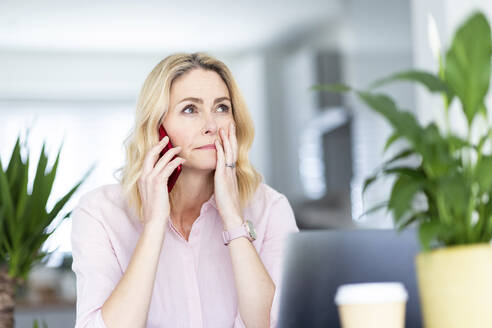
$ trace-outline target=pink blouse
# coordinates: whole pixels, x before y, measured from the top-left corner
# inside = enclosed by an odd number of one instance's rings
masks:
[[[183,237],[169,219],[160,256],[146,327],[245,327],[239,313],[232,264],[228,247],[224,245],[222,236],[223,224],[213,196],[202,205],[199,216],[192,226],[188,242]],[[101,308],[123,275],[130,261],[143,227],[124,201],[120,184],[108,184],[97,188],[83,195],[72,213],[72,231],[71,236],[73,260],[72,269],[76,275],[77,288],[76,321],[75,328],[90,327],[106,328],[101,315]],[[261,182],[252,200],[243,213],[243,219],[252,221],[258,235],[253,244],[276,286],[276,290],[271,311],[271,327],[277,326],[285,243],[287,235],[299,231],[287,197]]]

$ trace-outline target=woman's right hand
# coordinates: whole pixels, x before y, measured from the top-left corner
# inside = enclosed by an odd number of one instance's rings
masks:
[[[144,160],[141,177],[138,180],[138,188],[142,203],[144,217],[142,218],[145,225],[151,222],[157,222],[164,223],[168,220],[170,213],[170,207],[168,189],[168,179],[177,166],[185,162],[185,158],[177,157],[171,161],[169,160],[181,151],[181,146],[174,147],[169,150],[158,160],[158,156],[164,147],[169,141],[169,137],[165,136],[159,143],[152,147],[146,155]]]

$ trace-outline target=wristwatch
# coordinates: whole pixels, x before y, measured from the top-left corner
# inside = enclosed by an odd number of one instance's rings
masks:
[[[252,222],[248,220],[242,224],[242,225],[234,228],[229,231],[225,230],[223,231],[222,236],[223,234],[224,245],[228,245],[229,244],[231,240],[241,237],[246,237],[249,241],[253,242],[252,241],[256,240],[256,232],[255,230]]]

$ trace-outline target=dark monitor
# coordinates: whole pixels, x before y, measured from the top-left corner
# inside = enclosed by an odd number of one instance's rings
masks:
[[[351,229],[349,230],[305,230],[288,236],[286,248],[286,258],[283,269],[282,292],[280,299],[279,327],[340,327],[338,314],[334,299],[337,288],[344,283],[401,281],[409,294],[406,309],[406,327],[413,328],[422,327],[415,267],[415,257],[420,250],[416,230],[410,229],[399,234],[394,229]]]

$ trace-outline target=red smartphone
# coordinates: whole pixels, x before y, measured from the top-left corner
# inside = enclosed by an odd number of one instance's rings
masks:
[[[168,192],[172,192],[171,191],[175,184],[181,172],[182,168],[182,164],[179,164],[175,170],[173,172],[168,179]],[[169,139],[168,143],[166,145],[159,155],[159,159],[169,150],[174,147]],[[167,134],[162,124],[161,124],[159,128],[159,141],[163,139]],[[178,156],[176,155],[170,160],[172,160]]]

